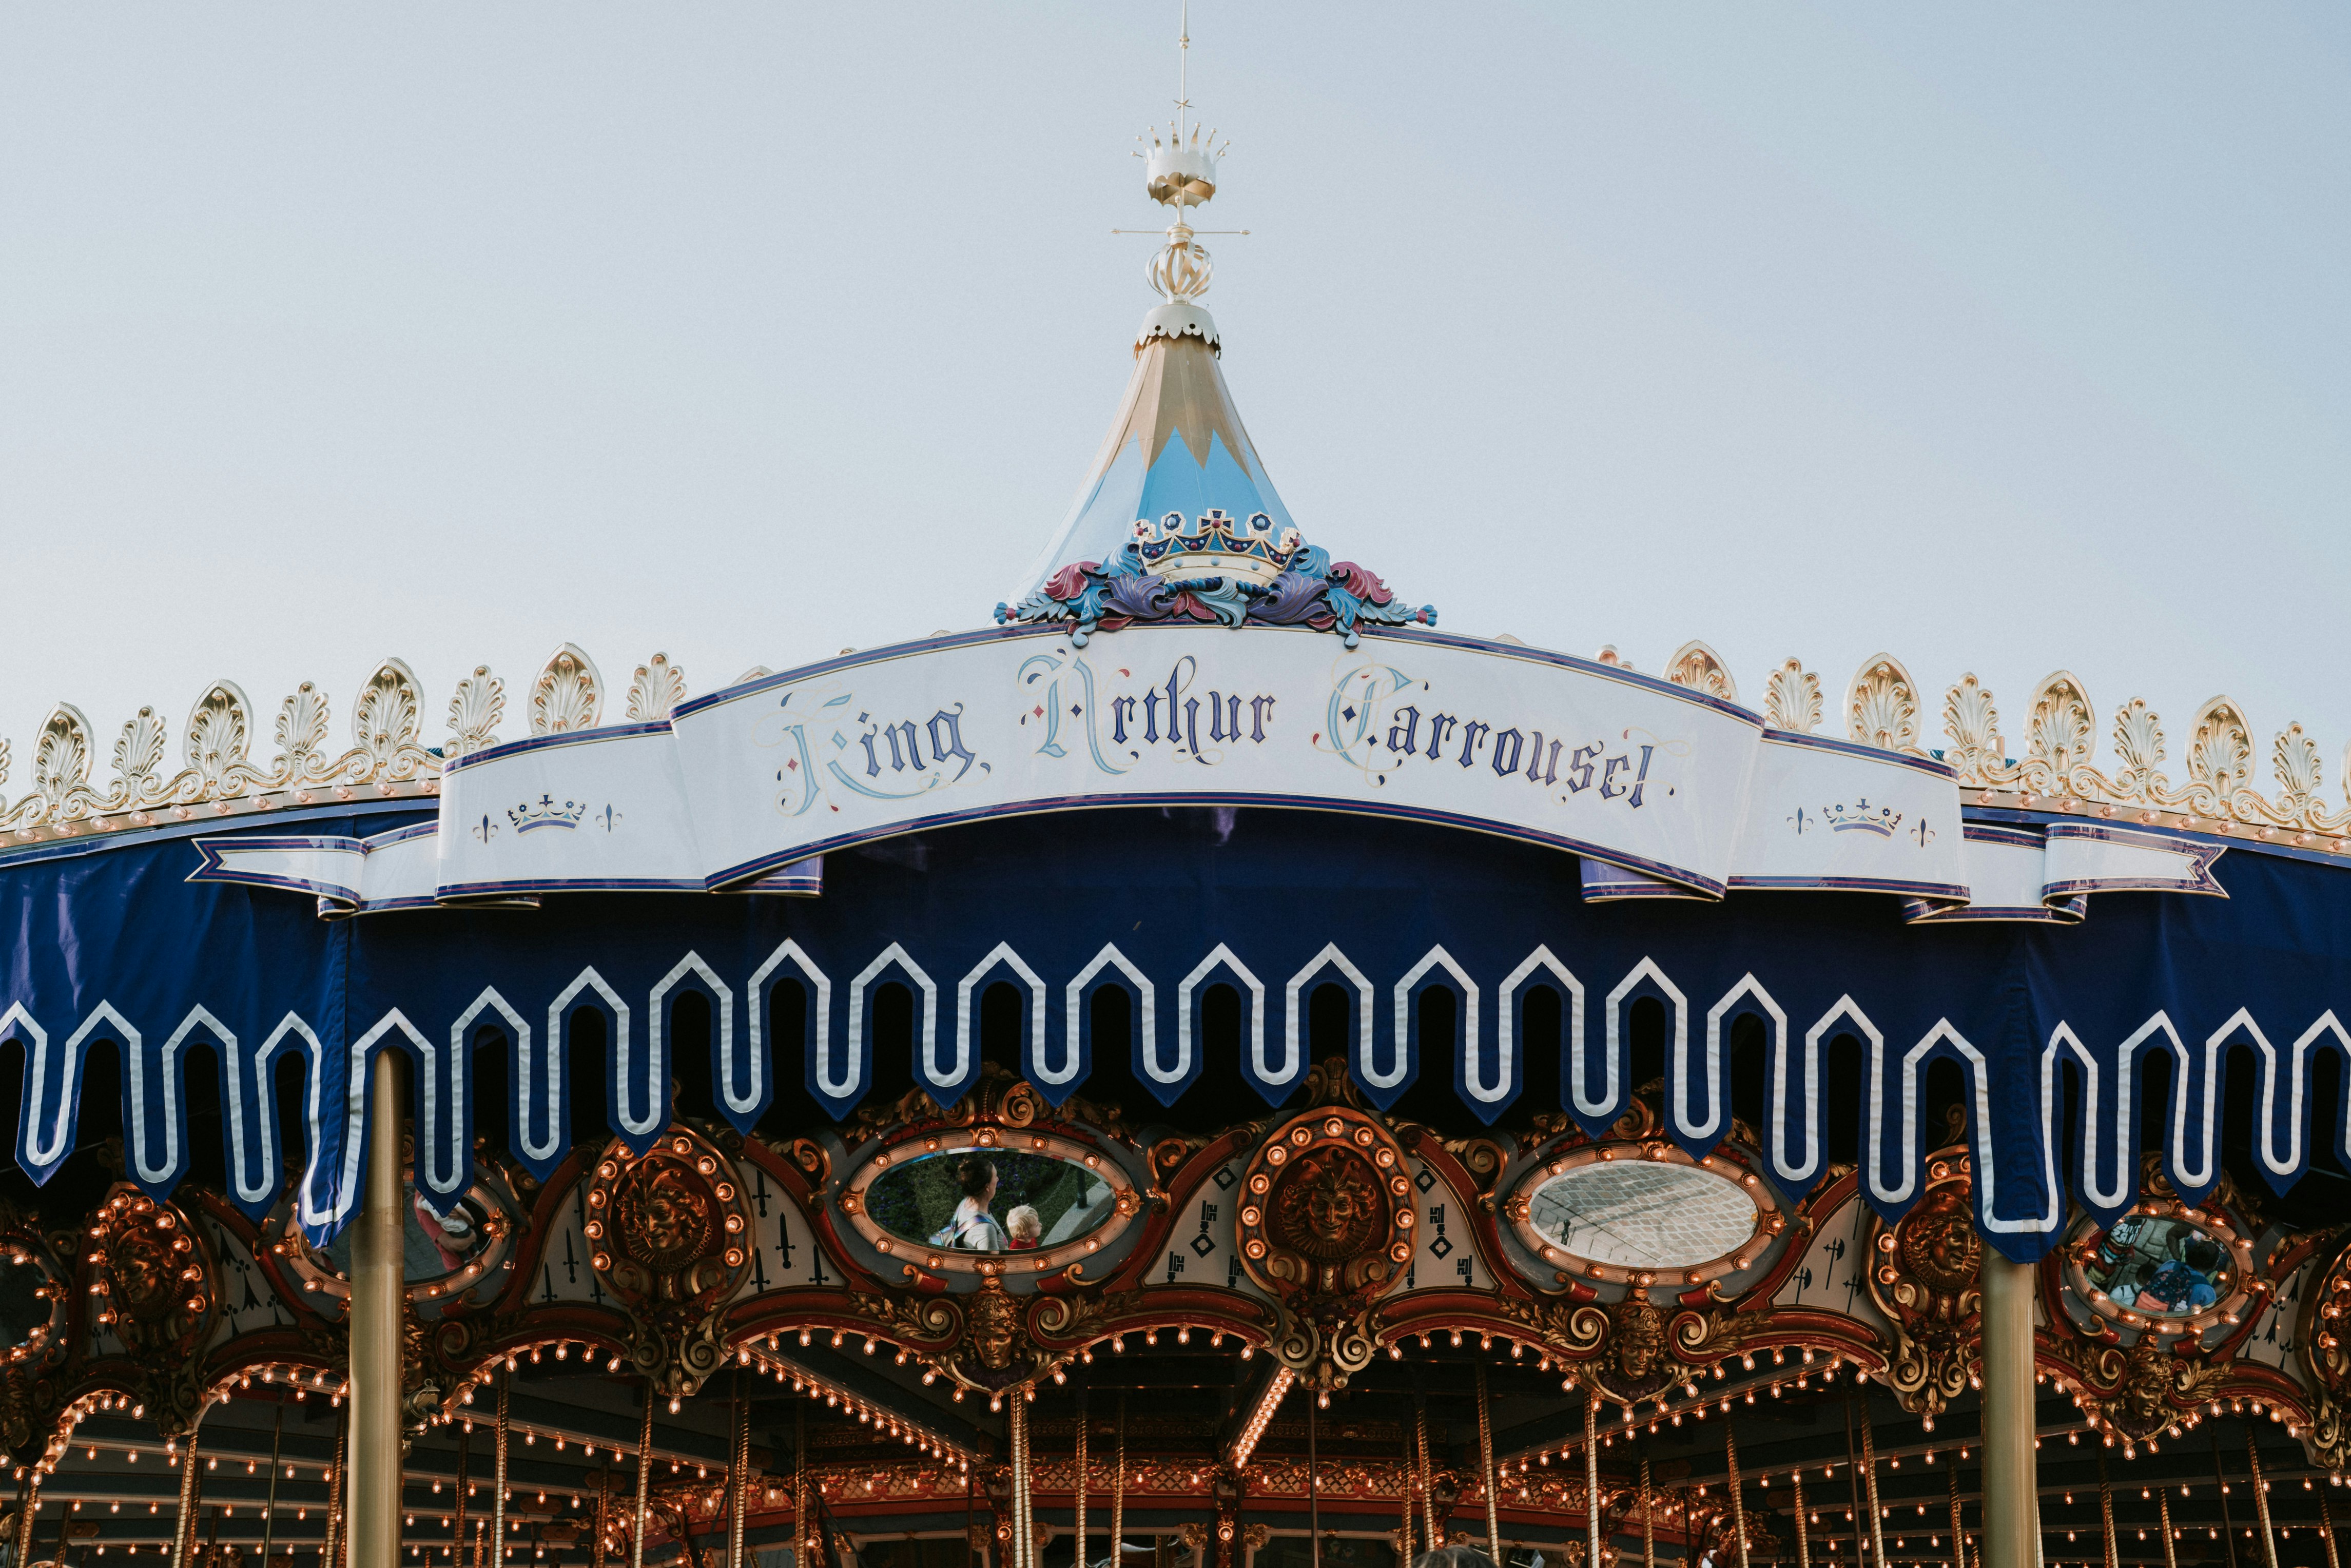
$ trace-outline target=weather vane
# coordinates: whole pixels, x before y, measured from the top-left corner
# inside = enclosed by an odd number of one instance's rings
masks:
[[[1150,150],[1134,154],[1146,161],[1146,193],[1153,201],[1174,209],[1174,220],[1164,232],[1165,243],[1149,263],[1145,275],[1152,287],[1171,303],[1195,300],[1207,290],[1212,272],[1211,259],[1206,249],[1194,243],[1196,234],[1248,235],[1249,230],[1196,231],[1185,221],[1186,209],[1203,205],[1215,196],[1217,162],[1229,149],[1229,142],[1218,144],[1213,127],[1205,134],[1188,117],[1188,0],[1185,1],[1180,13],[1178,90],[1174,101],[1176,111],[1164,141],[1157,128],[1148,132]],[[1114,235],[1152,234],[1162,232],[1113,229]]]

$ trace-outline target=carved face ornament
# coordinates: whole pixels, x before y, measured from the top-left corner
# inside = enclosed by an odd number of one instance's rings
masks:
[[[1284,1245],[1321,1263],[1336,1262],[1371,1244],[1382,1221],[1377,1186],[1367,1160],[1349,1150],[1339,1147],[1300,1161],[1275,1199],[1278,1234]]]
[[[1636,1296],[1620,1302],[1614,1313],[1616,1333],[1614,1354],[1618,1369],[1627,1382],[1636,1384],[1646,1380],[1667,1352],[1666,1319],[1662,1311]]]

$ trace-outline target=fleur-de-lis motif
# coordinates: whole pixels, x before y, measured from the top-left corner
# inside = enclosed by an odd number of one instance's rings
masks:
[[[534,682],[530,700],[530,731],[535,737],[594,727],[599,721],[603,686],[594,664],[584,652],[568,642],[557,650]]]
[[[1962,787],[1987,788],[2012,782],[2018,771],[2008,764],[1993,694],[1970,672],[1947,692],[1944,708],[1944,731],[1950,743],[1944,752],[1944,759],[1957,769],[1957,780]]]
[[[444,764],[497,743],[496,727],[502,718],[505,706],[504,684],[485,665],[477,665],[472,674],[459,683],[449,706],[447,721],[452,733],[443,747]]]
[[[1765,724],[1771,728],[1798,733],[1810,733],[1818,727],[1823,716],[1823,696],[1818,676],[1804,670],[1800,660],[1792,656],[1771,674],[1766,686]]]
[[[1737,701],[1735,680],[1719,656],[1703,642],[1693,640],[1678,649],[1668,664],[1666,676],[1668,681],[1728,701]]]
[[[634,722],[652,722],[668,719],[686,695],[683,671],[669,661],[665,653],[656,652],[645,664],[637,667],[627,698],[625,717]]]
[[[1847,696],[1848,734],[1856,742],[1909,755],[1923,755],[1919,747],[1917,690],[1906,669],[1892,656],[1881,653],[1865,662],[1855,677]]]
[[[2075,793],[2075,771],[2088,763],[2095,747],[2094,708],[2077,679],[2063,670],[2047,677],[2035,694],[2029,720],[2022,778],[2025,789],[2036,793],[2062,795]]]

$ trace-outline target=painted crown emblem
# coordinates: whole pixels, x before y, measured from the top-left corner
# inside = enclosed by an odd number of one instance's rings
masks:
[[[1272,519],[1264,512],[1254,513],[1245,521],[1235,520],[1219,508],[1211,508],[1188,530],[1182,513],[1170,512],[1156,523],[1140,518],[1134,526],[1134,545],[1146,571],[1159,577],[1176,579],[1222,576],[1269,585],[1289,564],[1302,544],[1295,527],[1276,531]]]
[[[1832,830],[1839,832],[1857,831],[1868,832],[1883,837],[1890,837],[1901,821],[1903,813],[1889,807],[1872,808],[1865,798],[1849,807],[1842,803],[1823,808],[1823,814]]]

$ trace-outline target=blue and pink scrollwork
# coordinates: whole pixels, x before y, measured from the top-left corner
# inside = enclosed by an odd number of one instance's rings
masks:
[[[998,604],[995,617],[999,623],[1076,622],[1072,641],[1081,647],[1097,629],[1117,630],[1130,624],[1193,622],[1238,627],[1249,622],[1338,631],[1348,647],[1355,646],[1362,625],[1437,624],[1434,606],[1404,606],[1382,580],[1353,562],[1333,562],[1326,549],[1301,543],[1270,583],[1231,574],[1192,576],[1162,575],[1148,569],[1137,545],[1129,542],[1109,562],[1081,561],[1064,566],[1017,604]]]

